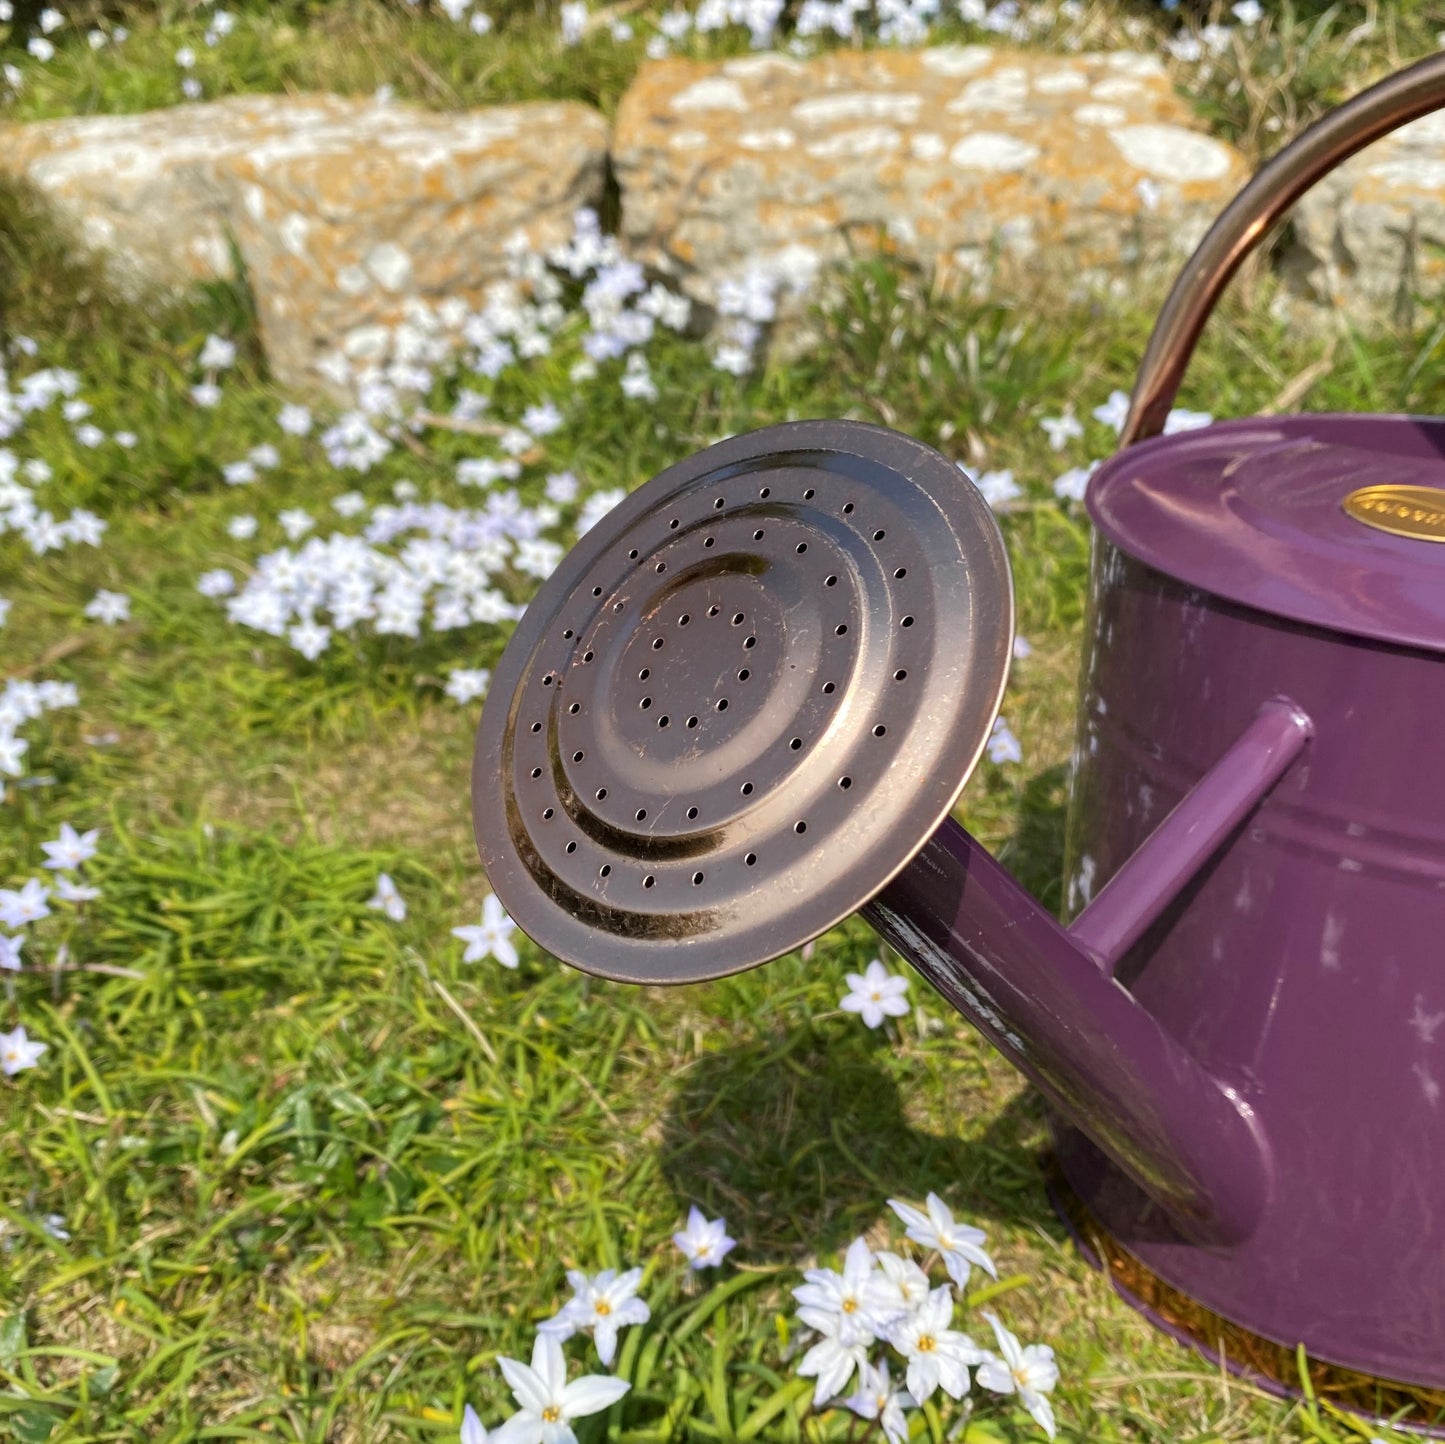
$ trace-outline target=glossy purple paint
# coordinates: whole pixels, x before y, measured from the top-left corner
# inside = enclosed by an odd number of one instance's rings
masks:
[[[1223,422],[1189,433],[1140,441],[1115,457],[1092,478],[1086,501],[1093,522],[1127,553],[1206,592],[1284,617],[1375,640],[1445,651],[1445,544],[1389,534],[1363,524],[1342,511],[1340,503],[1355,488],[1380,483],[1445,488],[1445,420],[1404,416],[1305,415]]]
[[[1434,652],[1366,642],[1225,602],[1132,559],[1103,536],[1097,538],[1068,840],[1067,899],[1076,913],[1115,875],[1269,697],[1286,694],[1314,719],[1315,734],[1297,762],[1121,961],[1116,974],[1145,1013],[1253,1112],[1273,1163],[1269,1196],[1249,1237],[1202,1249],[1082,1133],[1091,1120],[1079,1115],[1057,1127],[1057,1154],[1072,1188],[1121,1243],[1168,1282],[1255,1332],[1323,1360],[1411,1384],[1445,1386],[1445,1160],[1439,1146],[1445,1109],[1445,776],[1431,763],[1428,723],[1445,708],[1445,671]]]
[[[1074,943],[1089,952],[1112,974],[1119,961],[1263,797],[1295,759],[1314,730],[1307,715],[1285,699],[1264,703],[1253,722],[1093,899],[1069,930]]]
[[[1096,536],[1069,825],[1066,889],[1072,929],[1054,923],[962,829],[947,823],[864,916],[1039,1086],[1057,1111],[1056,1149],[1068,1183],[1115,1238],[1166,1281],[1249,1330],[1322,1360],[1413,1385],[1445,1387],[1445,925],[1445,771],[1433,765],[1433,721],[1445,714],[1445,546],[1377,533],[1339,510],[1349,490],[1384,479],[1445,487],[1445,424],[1402,418],[1302,417],[1233,423],[1134,446],[1099,469],[1087,496]]]
[[[863,915],[937,990],[975,1025],[1197,1241],[1217,1245],[1247,1239],[1256,1227],[1270,1188],[1270,1161],[1249,1107],[1212,1077],[1018,885],[962,827],[949,819],[902,873],[863,909]]]

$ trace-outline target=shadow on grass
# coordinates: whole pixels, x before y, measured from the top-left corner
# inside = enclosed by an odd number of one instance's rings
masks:
[[[931,1190],[945,1197],[962,1219],[1037,1225],[1062,1237],[1044,1191],[1042,1104],[1032,1091],[1013,1097],[971,1138],[928,1132],[909,1123],[904,1091],[880,1055],[888,1046],[882,1037],[845,1045],[805,1028],[788,1034],[761,1034],[732,1049],[708,1056],[692,1067],[663,1126],[662,1169],[680,1200],[695,1200],[725,1212],[732,1234],[744,1242],[750,1262],[792,1264],[814,1254],[839,1250],[881,1215],[888,1197],[919,1201]]]
[[[721,1208],[754,1262],[795,1263],[804,1256],[840,1249],[878,1217],[889,1197],[917,1201],[933,1190],[943,1196],[963,1219],[1039,1226],[1058,1238],[1064,1236],[1043,1189],[1046,1127],[1041,1099],[1031,1089],[1000,1102],[990,1117],[987,1097],[974,1097],[956,1132],[923,1130],[910,1121],[908,1090],[955,1093],[946,1042],[924,1044],[928,1060],[914,1065],[894,1055],[885,1034],[817,1028],[811,1024],[788,1031],[762,1031],[731,1049],[707,1055],[689,1069],[663,1127],[662,1167],[677,1196]],[[1048,909],[1057,907],[1063,857],[1065,766],[1046,768],[1024,785],[1007,865]]]

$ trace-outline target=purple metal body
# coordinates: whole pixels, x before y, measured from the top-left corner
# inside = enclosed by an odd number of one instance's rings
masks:
[[[1137,445],[1100,469],[1089,492],[1096,540],[1069,825],[1067,891],[1072,928],[1053,922],[961,828],[948,823],[865,911],[871,922],[1040,1086],[1058,1112],[1057,1153],[1069,1183],[1113,1236],[1166,1281],[1248,1329],[1321,1360],[1415,1385],[1445,1386],[1445,1023],[1445,778],[1429,764],[1430,720],[1445,713],[1445,671],[1437,651],[1350,635],[1229,600],[1136,559],[1131,550],[1162,558],[1190,540],[1173,571],[1208,573],[1223,586],[1312,592],[1341,616],[1378,606],[1369,565],[1358,565],[1338,598],[1306,564],[1310,542],[1263,535],[1256,568],[1241,567],[1232,508],[1205,497],[1220,475],[1178,458],[1274,446],[1257,421]],[[1350,435],[1353,468],[1323,447],[1327,484],[1303,515],[1333,529],[1340,498],[1383,470],[1396,480],[1413,450],[1415,484],[1445,485],[1445,426],[1407,419],[1298,418],[1269,424],[1291,438]],[[1445,547],[1381,535],[1378,542],[1408,549],[1414,575],[1435,562],[1441,594],[1415,593],[1418,617],[1445,603]],[[1339,516],[1362,533],[1365,563],[1379,546],[1366,528]]]

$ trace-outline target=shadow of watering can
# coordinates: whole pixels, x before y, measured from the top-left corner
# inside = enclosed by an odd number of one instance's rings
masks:
[[[1362,93],[1294,140],[1231,202],[1179,277],[1147,347],[1119,454],[1092,477],[1086,504],[1097,529],[1067,845],[1068,927],[1054,920],[949,815],[986,742],[1005,687],[1013,637],[1011,572],[992,512],[952,462],[906,436],[855,422],[800,421],[729,439],[679,463],[635,491],[579,542],[529,606],[497,669],[478,733],[473,783],[475,835],[491,884],[519,925],[546,950],[589,973],[637,983],[682,983],[733,973],[791,951],[857,910],[1040,1088],[1057,1118],[1056,1151],[1072,1189],[1123,1246],[1173,1286],[1247,1329],[1323,1360],[1422,1386],[1445,1386],[1445,775],[1434,740],[1445,703],[1445,421],[1401,417],[1302,416],[1231,421],[1170,438],[1159,435],[1197,336],[1229,277],[1287,207],[1330,168],[1377,137],[1445,103],[1445,57],[1434,57]]]

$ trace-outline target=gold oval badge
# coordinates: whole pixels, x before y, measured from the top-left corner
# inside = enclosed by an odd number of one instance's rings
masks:
[[[1342,505],[1347,514],[1366,525],[1392,534],[1445,543],[1445,489],[1400,484],[1380,484],[1357,489],[1344,498]]]

